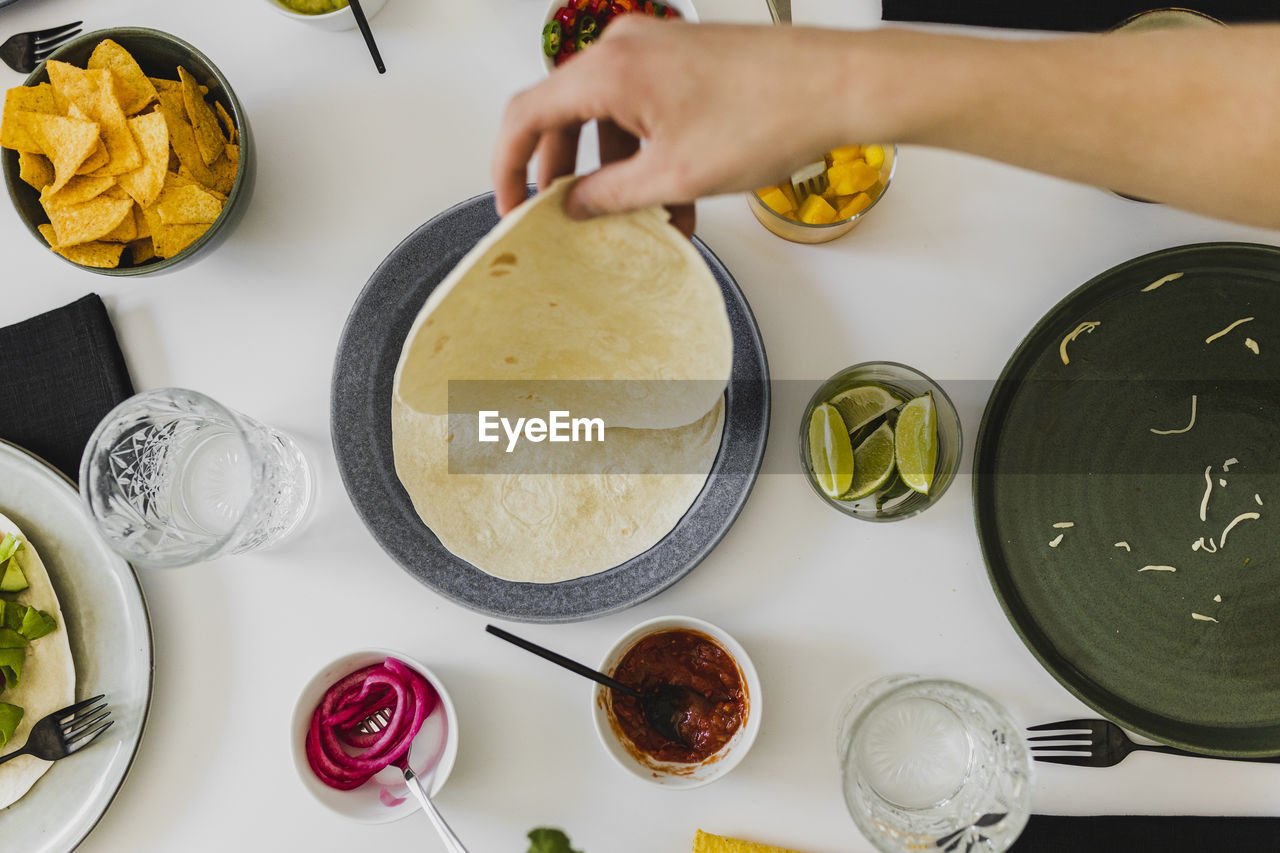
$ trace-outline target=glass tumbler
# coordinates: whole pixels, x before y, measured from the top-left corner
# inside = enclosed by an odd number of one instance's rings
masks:
[[[957,682],[901,675],[880,679],[854,693],[839,722],[837,747],[845,802],[860,832],[883,853],[917,850],[999,853],[1014,843],[1030,816],[1032,779],[1030,753],[1018,727],[1001,707],[982,693]]]
[[[234,411],[198,392],[170,387],[138,394],[115,407],[94,430],[81,460],[80,477],[82,497],[103,536],[112,548],[136,565],[150,567],[176,567],[271,546],[300,528],[314,497],[314,476],[306,457],[292,438]]]

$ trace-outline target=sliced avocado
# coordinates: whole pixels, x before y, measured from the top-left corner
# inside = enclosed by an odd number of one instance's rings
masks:
[[[6,564],[3,573],[0,577],[0,592],[17,592],[27,589],[29,585],[25,576],[15,557],[10,558]]]
[[[6,533],[0,540],[0,563],[9,559],[17,552],[22,542],[10,533]]]
[[[0,649],[16,648],[23,649],[28,645],[28,639],[16,630],[5,627],[0,628]]]
[[[29,641],[33,641],[51,633],[58,627],[55,619],[47,613],[28,606],[24,615],[19,633]]]
[[[19,684],[26,652],[24,648],[0,648],[0,675],[4,679],[6,687],[13,688]]]

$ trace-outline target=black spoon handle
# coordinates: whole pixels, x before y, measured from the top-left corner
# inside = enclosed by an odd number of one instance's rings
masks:
[[[349,4],[360,31],[373,59],[376,68],[381,75],[387,72],[371,30],[369,24],[359,0],[351,0]]]
[[[486,625],[486,631],[547,660],[557,664],[581,676],[588,678],[622,693],[641,698],[640,691],[562,655],[523,639],[493,625]]]

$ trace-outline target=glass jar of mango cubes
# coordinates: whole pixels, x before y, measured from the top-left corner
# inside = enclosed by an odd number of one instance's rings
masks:
[[[826,153],[822,159],[794,174],[791,180],[760,189],[748,195],[748,204],[758,221],[775,235],[794,242],[812,244],[830,241],[846,233],[858,224],[886,192],[896,168],[897,150],[895,145],[868,144],[842,146]]]

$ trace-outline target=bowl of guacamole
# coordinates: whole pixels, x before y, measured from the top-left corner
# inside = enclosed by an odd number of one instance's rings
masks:
[[[334,30],[342,30],[354,28],[356,23],[347,0],[266,0],[272,7],[285,16],[323,29]],[[373,18],[385,4],[385,0],[362,0],[361,5],[367,18]]]

